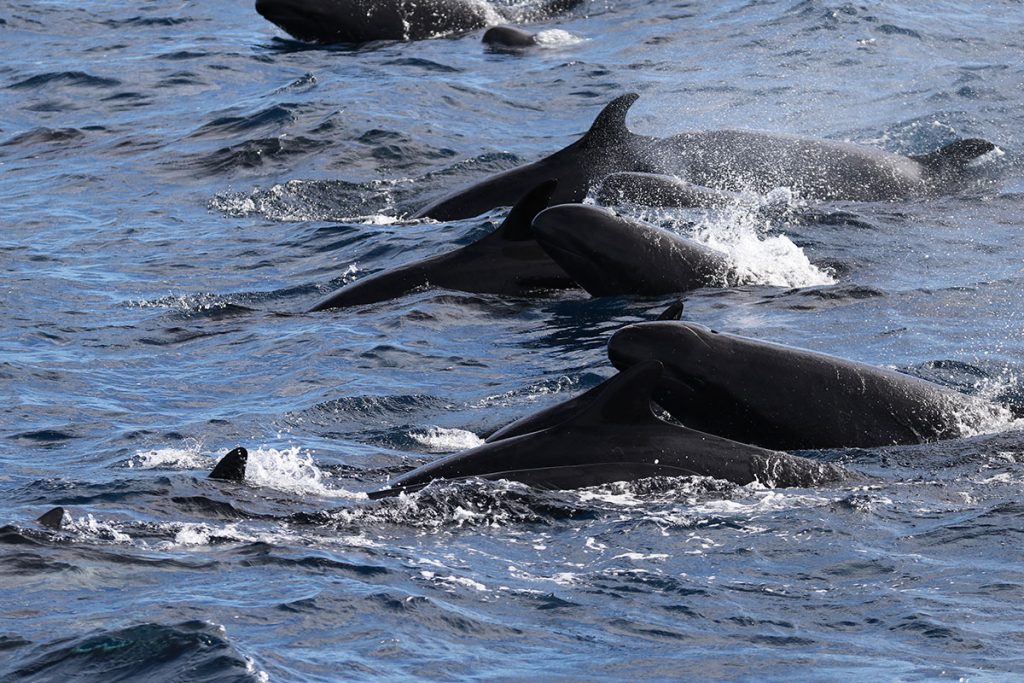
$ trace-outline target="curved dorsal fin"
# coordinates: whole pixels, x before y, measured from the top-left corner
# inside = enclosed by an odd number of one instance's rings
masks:
[[[626,114],[639,97],[638,93],[628,93],[613,100],[599,113],[591,127],[579,143],[585,146],[602,145],[610,144],[625,137],[630,134],[626,124]]]
[[[942,171],[948,169],[956,169],[961,168],[971,161],[995,149],[995,145],[987,140],[970,138],[959,140],[943,147],[936,151],[928,154],[909,157],[926,167],[930,171]]]
[[[36,521],[43,526],[50,529],[59,531],[63,526],[66,515],[66,510],[62,507],[55,507],[38,517]]]
[[[647,422],[657,419],[651,409],[652,394],[663,371],[662,362],[655,360],[648,360],[637,364],[609,379],[594,399],[565,424],[592,423],[613,423],[617,424]]]
[[[675,302],[668,307],[660,314],[656,320],[661,321],[677,321],[681,320],[684,307],[684,301],[681,299]]]
[[[531,225],[534,217],[547,207],[557,184],[556,180],[549,180],[541,183],[529,191],[518,200],[496,232],[502,239],[512,241],[534,240]]]
[[[210,479],[235,482],[243,482],[245,478],[248,453],[246,449],[242,447],[237,447],[225,455],[217,464],[208,477]]]

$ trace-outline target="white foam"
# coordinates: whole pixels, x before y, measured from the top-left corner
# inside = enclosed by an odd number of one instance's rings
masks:
[[[63,530],[68,531],[73,531],[85,536],[90,536],[99,540],[128,544],[133,541],[129,535],[121,531],[111,522],[98,521],[91,513],[84,517],[72,518],[70,523]]]
[[[183,447],[176,447],[162,448],[136,452],[126,463],[127,468],[152,469],[204,469],[212,467],[211,460],[208,456],[202,454],[202,445],[198,442],[193,442]]]
[[[298,446],[282,450],[261,447],[249,453],[246,469],[246,481],[254,485],[302,494],[312,494],[325,497],[346,498],[366,498],[365,494],[332,487],[327,483],[331,475],[322,471],[314,464],[312,456],[307,452],[303,454]]]
[[[453,428],[432,427],[423,432],[411,432],[410,437],[426,447],[430,452],[443,453],[453,452],[470,449],[482,445],[485,441],[472,432]]]
[[[784,234],[768,234],[772,227],[771,221],[765,218],[760,209],[765,206],[792,203],[792,195],[787,189],[781,188],[750,203],[742,202],[720,211],[706,213],[694,228],[693,236],[699,241],[728,255],[733,265],[735,285],[763,285],[792,288],[836,284],[835,278],[826,271],[812,264],[805,253]]]
[[[542,47],[561,47],[575,45],[584,42],[584,39],[569,32],[561,29],[546,29],[538,32],[535,37],[538,45]]]

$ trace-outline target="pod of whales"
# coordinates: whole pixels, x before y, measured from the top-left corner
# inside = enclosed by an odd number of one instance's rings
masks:
[[[665,422],[651,413],[651,394],[663,369],[660,363],[653,361],[637,364],[584,395],[587,400],[570,402],[570,408],[562,411],[563,420],[532,432],[508,435],[472,449],[445,457],[402,475],[384,488],[368,494],[373,499],[417,491],[435,480],[459,480],[474,478],[517,481],[539,489],[572,489],[657,476],[707,476],[743,485],[755,482],[774,487],[807,486],[844,479],[845,469],[744,444]]]
[[[610,360],[621,370],[656,359],[665,366],[654,399],[683,424],[702,431],[771,449],[794,450],[881,446],[918,443],[960,437],[1010,417],[1007,409],[902,373],[823,354],[713,331],[701,325],[681,322],[654,322],[629,325],[614,333],[607,348]]]
[[[255,7],[259,14],[299,40],[321,43],[361,43],[379,40],[417,40],[451,33],[475,30],[500,23],[537,21],[567,11],[580,4],[583,0],[550,0],[518,6],[492,4],[483,0],[256,0]]]
[[[580,203],[590,189],[611,173],[651,173],[676,177],[691,184],[720,191],[752,191],[763,193],[778,187],[789,187],[808,199],[876,201],[902,198],[940,191],[957,180],[968,162],[994,149],[993,143],[976,139],[960,140],[927,155],[907,157],[860,145],[788,135],[738,130],[715,130],[684,133],[664,138],[642,136],[630,132],[625,124],[626,114],[639,95],[627,93],[608,104],[582,139],[541,160],[496,175],[437,200],[416,215],[445,221],[478,215],[497,206],[508,205],[540,179],[555,179],[560,183],[552,203]]]
[[[548,180],[534,188],[519,200],[499,227],[486,237],[457,250],[398,267],[354,282],[335,292],[313,307],[312,311],[316,311],[378,302],[395,298],[421,287],[433,286],[469,292],[514,295],[524,295],[542,290],[575,288],[576,284],[556,262],[549,257],[534,238],[530,227],[534,217],[547,206],[556,184]]]
[[[621,294],[650,295],[683,292],[707,286],[723,286],[727,284],[730,265],[728,258],[718,251],[655,226],[619,216],[606,209],[578,204],[568,204],[552,207],[543,211],[533,220],[533,232],[541,246],[577,283],[593,296],[605,296]]]

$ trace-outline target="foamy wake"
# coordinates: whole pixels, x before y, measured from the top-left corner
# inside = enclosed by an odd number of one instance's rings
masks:
[[[805,253],[784,234],[773,233],[776,228],[770,215],[783,215],[800,204],[788,188],[779,188],[765,195],[747,193],[736,203],[725,208],[702,212],[696,224],[685,225],[685,220],[676,210],[652,208],[641,211],[640,218],[661,225],[669,224],[676,232],[726,254],[733,265],[732,285],[763,285],[789,288],[830,285],[838,282],[829,272],[812,264]],[[691,212],[686,218],[694,218]]]
[[[306,495],[310,494],[322,497],[362,499],[366,495],[331,486],[331,475],[317,467],[311,455],[296,446],[285,449],[262,447],[249,451],[246,472],[246,482],[252,485]],[[198,441],[181,447],[160,448],[137,452],[126,462],[128,468],[151,469],[195,470],[212,471],[220,455],[212,456]],[[461,430],[449,430],[456,433]],[[460,450],[461,446],[452,450]]]
[[[331,475],[318,468],[308,452],[304,453],[296,446],[283,450],[261,447],[255,450],[250,450],[246,472],[246,482],[253,485],[302,494],[311,494],[323,497],[360,499],[365,498],[365,494],[334,487],[329,484]]]
[[[443,453],[454,452],[474,448],[483,444],[485,441],[472,432],[459,429],[436,427],[432,427],[423,432],[411,432],[410,437],[427,448],[428,452]]]
[[[584,42],[584,39],[569,32],[561,29],[549,29],[540,31],[536,35],[537,44],[542,47],[550,47],[555,48],[575,45]]]

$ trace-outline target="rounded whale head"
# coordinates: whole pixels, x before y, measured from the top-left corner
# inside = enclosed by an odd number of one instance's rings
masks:
[[[727,256],[708,247],[655,226],[620,216],[606,209],[578,204],[553,206],[534,218],[533,229],[538,242],[570,276],[593,296],[603,296],[624,294],[651,295],[681,292],[703,287],[725,284],[729,266]]]
[[[696,371],[711,366],[714,354],[722,350],[718,333],[702,325],[678,321],[654,321],[625,326],[613,334],[608,346],[608,355],[613,365],[622,370],[652,359],[672,358],[674,364],[684,364]]]

